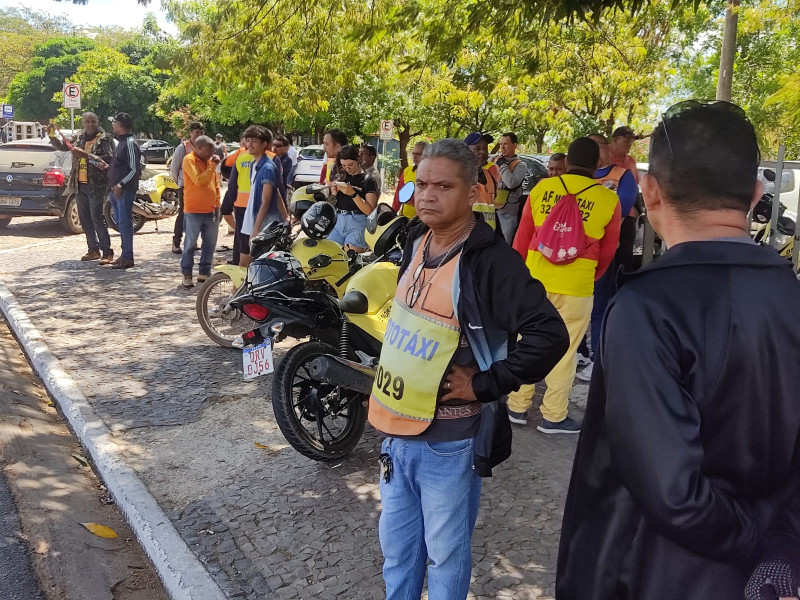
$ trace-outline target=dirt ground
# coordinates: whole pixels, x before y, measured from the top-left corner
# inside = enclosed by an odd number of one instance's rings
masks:
[[[82,457],[82,450],[30,368],[4,321],[0,320],[0,465],[8,479],[19,513],[22,529],[41,588],[48,600],[168,600],[167,596],[154,570],[95,474],[74,456]],[[114,529],[118,539],[104,539],[89,532],[81,523],[98,523]]]

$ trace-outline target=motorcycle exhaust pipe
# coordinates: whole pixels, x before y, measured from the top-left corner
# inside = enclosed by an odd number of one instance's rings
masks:
[[[332,355],[323,355],[314,359],[309,365],[309,372],[314,379],[321,382],[351,390],[364,394],[369,395],[371,392],[375,375],[375,371],[358,363],[336,357]]]

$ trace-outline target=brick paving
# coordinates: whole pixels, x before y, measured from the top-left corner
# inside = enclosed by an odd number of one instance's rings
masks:
[[[383,594],[377,527],[379,508],[376,459],[379,439],[369,430],[351,456],[337,465],[323,465],[303,458],[287,446],[274,422],[269,397],[271,377],[243,383],[239,352],[218,347],[205,337],[194,316],[195,290],[181,290],[177,256],[170,254],[171,221],[161,221],[159,234],[150,223],[135,238],[136,268],[124,273],[77,260],[86,249],[83,236],[62,236],[55,219],[16,219],[0,235],[0,277],[14,293],[103,420],[126,447],[126,456],[173,520],[175,526],[231,598],[382,598]],[[533,418],[527,427],[515,427],[514,455],[485,482],[481,509],[473,541],[474,567],[470,598],[552,598],[559,527],[576,437],[538,435]],[[577,385],[574,394],[580,407],[587,386]],[[277,360],[293,344],[287,340],[276,348]],[[230,255],[216,254],[219,263]],[[220,233],[220,244],[231,240]],[[119,237],[111,239],[119,250]]]

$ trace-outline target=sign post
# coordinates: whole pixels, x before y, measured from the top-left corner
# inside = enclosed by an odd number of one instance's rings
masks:
[[[2,119],[14,119],[14,109],[13,105],[7,104],[2,104]]]
[[[66,108],[70,108],[71,112],[71,122],[70,129],[74,129],[74,112],[76,108],[81,109],[81,85],[73,83],[65,82],[63,89],[63,106]]]
[[[386,149],[386,142],[393,139],[393,120],[382,120],[380,127],[380,139],[382,142],[382,150],[381,155],[385,157]],[[386,181],[385,174],[385,161],[381,161],[381,185]]]

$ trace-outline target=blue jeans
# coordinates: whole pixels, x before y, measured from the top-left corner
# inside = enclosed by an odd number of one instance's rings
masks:
[[[184,246],[181,261],[181,271],[183,275],[192,275],[194,263],[194,249],[197,244],[198,237],[202,237],[201,254],[198,272],[202,275],[210,275],[214,251],[216,247],[219,228],[219,224],[213,213],[184,213]]]
[[[365,234],[365,230],[367,222],[367,215],[361,214],[347,214],[339,213],[337,217],[336,225],[328,237],[328,239],[335,242],[340,245],[350,244],[356,247],[361,248],[366,247]]]
[[[132,209],[136,194],[136,188],[128,190],[123,189],[120,199],[116,199],[113,192],[109,192],[109,200],[110,200],[115,221],[121,238],[121,244],[122,248],[121,259],[134,261],[133,248],[133,236]]]
[[[382,510],[379,522],[379,537],[384,559],[383,573],[387,600],[418,600],[421,595],[427,566],[429,599],[434,600],[465,600],[469,589],[472,567],[471,538],[480,503],[481,480],[473,470],[474,439],[444,442],[427,442],[389,438],[382,443],[382,451],[390,455],[393,465],[393,476],[388,484],[381,477],[380,486]]]

